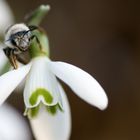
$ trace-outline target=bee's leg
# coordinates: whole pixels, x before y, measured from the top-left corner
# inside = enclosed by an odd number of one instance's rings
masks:
[[[36,35],[32,35],[30,39],[31,40],[33,40],[35,37],[37,44],[38,42],[38,45],[41,51],[43,51],[41,44],[37,36]]]
[[[9,48],[5,48],[7,49],[3,49],[5,54],[8,58],[11,64],[14,68],[15,69],[19,68],[18,67],[17,61],[15,60],[17,60],[15,54],[14,55],[14,50]]]
[[[13,62],[14,68],[15,69],[19,68],[18,67],[17,58],[15,54],[13,53],[15,52],[11,52],[11,58]]]

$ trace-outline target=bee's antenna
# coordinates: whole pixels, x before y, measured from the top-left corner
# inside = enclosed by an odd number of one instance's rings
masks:
[[[33,25],[28,26],[29,30],[24,33],[23,36],[27,34],[29,31],[33,31],[38,29],[38,27]]]
[[[38,29],[38,27],[34,25],[30,25],[28,26],[29,30],[29,31],[33,31],[37,29]]]

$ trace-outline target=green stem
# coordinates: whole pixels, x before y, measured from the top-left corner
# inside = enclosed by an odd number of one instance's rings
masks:
[[[33,40],[29,50],[31,57],[32,58],[39,56],[45,55],[45,56],[49,57],[50,54],[49,51],[50,53],[49,48],[49,41],[47,36],[44,30],[42,29],[40,30],[34,31],[33,34],[37,37],[39,41],[41,46],[39,46],[39,45],[35,39]]]
[[[28,26],[29,25],[34,25],[38,26],[41,22],[42,20],[49,11],[50,10],[50,6],[48,5],[42,5],[40,6],[27,17]]]
[[[39,27],[39,30],[35,30],[33,33],[38,39],[41,45],[41,47],[42,49],[39,48],[39,45],[35,39],[33,40],[29,50],[30,52],[31,57],[33,58],[41,55],[45,55],[49,57],[49,41],[47,36],[45,32],[42,28]],[[29,15],[28,20],[28,25],[34,25],[38,26],[44,17],[49,11],[50,10],[50,6],[48,5],[42,5],[40,6],[39,6],[36,10],[31,13],[31,15]]]

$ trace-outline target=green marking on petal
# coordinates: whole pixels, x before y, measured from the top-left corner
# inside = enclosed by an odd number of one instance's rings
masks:
[[[59,103],[56,105],[58,105],[58,109],[63,112],[64,111],[62,107],[61,107]]]
[[[30,108],[26,109],[24,113],[25,117],[26,115],[30,118],[33,118],[37,116],[40,108],[40,105],[36,106],[38,107]]]
[[[37,116],[37,115],[39,111],[39,106],[33,108],[32,107],[29,111],[30,114],[29,114],[32,118]]]
[[[39,96],[43,96],[46,103],[51,104],[53,100],[53,99],[52,95],[45,89],[43,88],[39,88],[33,92],[29,99],[29,101],[31,105],[35,105]]]
[[[62,113],[63,111],[63,109],[59,106],[61,105],[57,104],[53,106],[46,106],[47,111],[51,114],[54,115],[56,114],[59,109]]]
[[[54,115],[55,115],[57,111],[56,106],[46,106],[47,111],[51,114]]]
[[[44,106],[41,102],[37,107],[31,108],[27,108],[25,109],[24,116],[28,116],[29,119],[33,119],[33,118],[37,117],[38,113],[39,113],[39,109]],[[55,116],[59,110],[60,111],[63,113],[64,112],[62,108],[60,107],[59,103],[53,106],[45,106],[47,112],[45,113],[49,113],[53,116]]]

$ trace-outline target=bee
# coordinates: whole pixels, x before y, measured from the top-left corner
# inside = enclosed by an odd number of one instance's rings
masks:
[[[3,50],[5,54],[8,58],[11,64],[14,68],[15,69],[19,68],[18,67],[17,61],[18,55],[22,54],[22,53],[27,51],[29,48],[31,44],[31,40],[33,40],[35,38],[37,42],[39,45],[39,46],[41,50],[41,45],[39,39],[38,40],[37,36],[33,35],[32,32],[33,31],[38,29],[38,27],[33,25],[34,26],[28,26],[23,23],[21,23],[13,25],[7,29],[5,37],[5,41],[4,42],[6,46]],[[24,64],[24,61],[20,60],[20,62]]]

